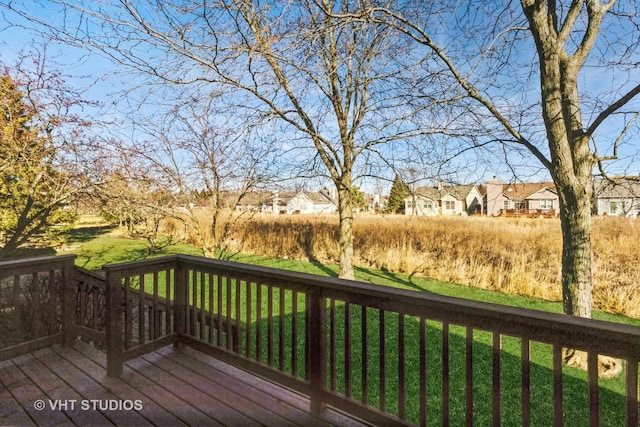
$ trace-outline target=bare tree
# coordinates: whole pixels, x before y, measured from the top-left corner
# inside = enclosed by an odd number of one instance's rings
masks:
[[[280,120],[280,133],[293,146],[315,153],[307,158],[308,169],[321,163],[337,189],[340,224],[340,277],[353,278],[353,211],[351,194],[355,172],[366,159],[364,153],[393,139],[408,138],[416,134],[416,128],[408,118],[417,116],[424,108],[408,106],[396,88],[414,80],[419,62],[405,47],[403,38],[395,37],[384,25],[362,21],[343,24],[332,13],[347,13],[358,8],[361,2],[325,0],[318,4],[311,0],[260,2],[218,0],[204,3],[199,1],[116,1],[84,6],[65,0],[53,0],[46,3],[59,5],[65,19],[57,22],[43,20],[30,14],[26,4],[8,4],[9,8],[39,24],[53,38],[90,49],[141,72],[169,82],[228,88],[227,100],[241,93],[251,96],[244,107],[268,118]]]
[[[591,317],[591,219],[592,175],[595,166],[619,157],[618,148],[627,141],[638,116],[637,96],[640,92],[640,82],[634,70],[638,62],[640,14],[635,2],[588,0],[521,0],[517,6],[514,2],[470,2],[463,6],[456,2],[440,3],[438,12],[422,2],[390,4],[383,7],[369,3],[357,12],[332,16],[348,21],[384,23],[412,39],[431,59],[429,66],[449,76],[453,92],[464,96],[461,105],[467,108],[459,128],[474,129],[483,137],[475,136],[474,143],[479,146],[494,141],[502,143],[506,150],[527,150],[549,171],[558,191],[563,242],[562,259],[563,306],[565,313],[585,317]]]
[[[184,88],[165,88],[163,99],[164,106],[156,106],[150,114],[131,112],[128,116],[139,139],[132,145],[119,147],[120,151],[135,159],[148,176],[155,176],[166,191],[173,194],[173,206],[165,206],[166,215],[182,222],[196,238],[195,242],[208,257],[229,256],[229,235],[240,220],[257,211],[236,211],[236,207],[244,202],[246,198],[263,189],[279,177],[278,143],[264,133],[260,123],[254,118],[232,113],[233,106],[224,104],[221,98],[210,93],[190,92]]]

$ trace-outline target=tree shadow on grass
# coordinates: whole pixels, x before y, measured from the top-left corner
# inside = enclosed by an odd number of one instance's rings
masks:
[[[101,235],[106,234],[113,230],[117,226],[113,225],[101,225],[99,226],[95,226],[75,228],[71,230],[65,235],[65,239],[68,244],[79,243],[83,243],[92,240]]]

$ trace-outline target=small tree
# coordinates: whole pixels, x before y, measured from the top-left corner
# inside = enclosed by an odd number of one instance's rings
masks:
[[[410,191],[408,187],[401,178],[398,174],[396,174],[394,180],[392,187],[390,191],[389,199],[386,210],[389,213],[395,213],[404,214],[405,210],[404,199],[410,195]]]

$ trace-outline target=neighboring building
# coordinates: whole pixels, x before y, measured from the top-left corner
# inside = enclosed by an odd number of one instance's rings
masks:
[[[594,189],[594,206],[596,215],[602,216],[607,215],[634,217],[640,215],[640,177],[615,177],[610,179],[595,179],[593,183]]]
[[[388,203],[389,197],[379,193],[377,194],[365,194],[365,205],[364,212],[376,213],[383,212],[386,208]]]
[[[319,192],[307,192],[301,191],[296,193],[282,192],[276,192],[272,194],[272,207],[271,212],[279,214],[329,214],[337,212],[337,204],[332,195],[326,188]]]
[[[239,203],[236,204],[235,209],[239,211],[272,212],[272,201],[273,193],[267,192],[248,192],[241,197]]]
[[[503,184],[501,180],[487,180],[485,200],[486,214],[490,216],[509,215],[518,215],[529,216],[533,215],[556,216],[558,213],[559,199],[555,188],[555,184],[551,182],[535,183],[525,183]]]
[[[446,215],[470,215],[482,213],[482,196],[477,186],[473,185],[464,185],[444,186],[440,185],[437,187],[420,187],[411,195],[404,199],[405,205],[405,215],[429,216]]]

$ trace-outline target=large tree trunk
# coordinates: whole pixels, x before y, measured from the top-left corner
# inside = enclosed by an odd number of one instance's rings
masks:
[[[591,245],[591,205],[592,185],[590,180],[584,185],[567,185],[561,184],[557,185],[558,193],[560,200],[560,216],[563,240],[562,261],[562,282],[563,304],[564,313],[576,316],[590,318],[592,302]]]
[[[354,279],[353,262],[353,255],[354,251],[353,246],[353,210],[351,196],[350,182],[345,183],[344,180],[338,187],[338,202],[339,224],[339,278]]]

